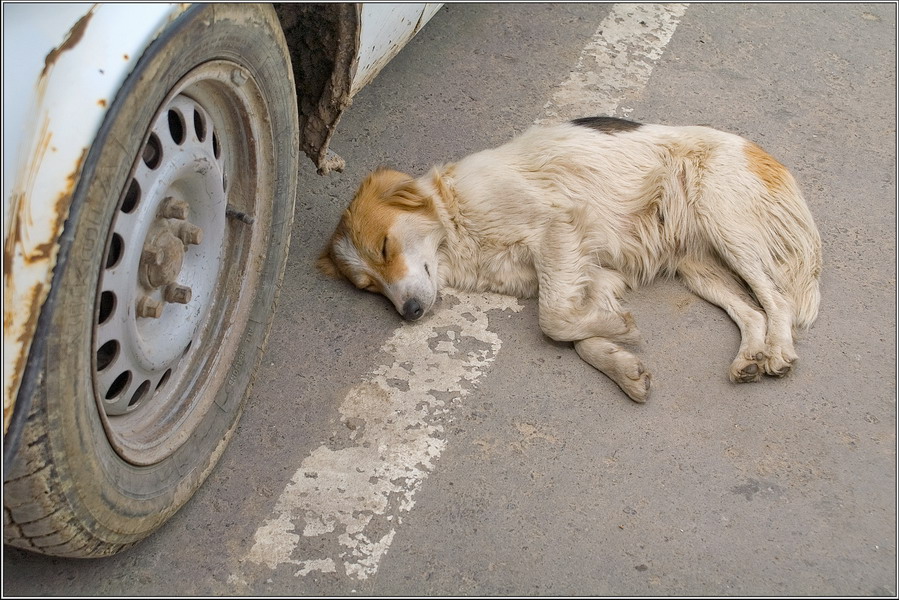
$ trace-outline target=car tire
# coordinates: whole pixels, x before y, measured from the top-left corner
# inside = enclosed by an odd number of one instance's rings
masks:
[[[296,192],[299,153],[296,94],[287,47],[276,15],[269,5],[193,5],[171,23],[147,49],[117,95],[86,158],[74,190],[50,297],[42,310],[46,351],[40,358],[20,447],[4,477],[5,540],[8,544],[50,555],[85,557],[111,555],[134,544],[161,526],[192,496],[212,470],[236,428],[268,335],[287,257]]]

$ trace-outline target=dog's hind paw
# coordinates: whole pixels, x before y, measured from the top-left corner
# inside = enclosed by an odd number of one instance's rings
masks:
[[[789,373],[792,369],[794,364],[798,357],[794,354],[779,349],[771,352],[770,355],[764,363],[764,370],[767,375],[777,377],[783,377]]]
[[[783,377],[791,371],[797,358],[795,354],[775,348],[769,347],[763,352],[758,352],[748,358],[742,355],[738,356],[731,365],[729,372],[730,380],[735,383],[759,382],[763,374],[776,377]]]
[[[761,353],[757,353],[754,359],[748,359],[738,356],[731,365],[729,372],[730,380],[735,383],[747,383],[760,381],[764,368],[766,357]]]

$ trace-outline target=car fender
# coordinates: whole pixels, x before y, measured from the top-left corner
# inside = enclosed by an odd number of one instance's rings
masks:
[[[16,405],[16,397],[31,397],[18,388],[34,379],[26,376],[28,362],[36,362],[41,353],[33,351],[43,336],[39,332],[39,315],[50,291],[53,271],[58,259],[59,241],[85,157],[119,88],[151,41],[189,5],[125,4],[58,4],[50,11],[40,4],[8,4],[4,6],[3,191],[4,242],[3,251],[3,309],[4,463],[15,445],[16,431],[10,432],[14,419],[20,427],[29,407]]]
[[[391,4],[367,3],[362,5],[359,56],[349,95],[353,96],[366,85],[372,81],[381,70],[420,30],[436,13],[442,7],[442,3],[425,3]]]

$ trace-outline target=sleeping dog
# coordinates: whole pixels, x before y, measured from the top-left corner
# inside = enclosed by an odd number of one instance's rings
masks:
[[[420,320],[434,304],[440,285],[464,291],[487,291],[523,297],[538,296],[540,328],[552,339],[573,342],[580,357],[615,381],[631,399],[644,403],[650,390],[650,375],[636,355],[624,347],[640,340],[634,320],[618,303],[623,292],[664,275],[678,275],[690,290],[726,311],[740,328],[742,341],[728,374],[733,382],[758,381],[763,374],[780,377],[788,373],[797,359],[793,331],[811,326],[818,313],[821,243],[812,216],[790,172],[759,146],[739,136],[704,127],[675,127],[645,124],[599,116],[547,127],[534,127],[504,146],[475,153],[453,164],[436,167],[419,179],[388,169],[377,170],[364,180],[317,264],[324,273],[349,279],[356,287],[385,295],[405,319]]]

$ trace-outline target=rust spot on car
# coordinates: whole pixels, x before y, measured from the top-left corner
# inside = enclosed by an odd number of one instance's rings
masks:
[[[16,178],[18,182],[10,197],[8,213],[8,218],[12,220],[8,229],[9,234],[4,243],[3,265],[6,281],[12,277],[12,269],[16,247],[22,239],[23,220],[27,217],[27,207],[25,201],[25,194],[23,190],[32,189],[39,165],[50,146],[51,136],[49,129],[49,123],[45,118],[38,133],[39,139],[33,158],[26,169]]]
[[[91,19],[96,6],[93,6],[86,14],[77,21],[69,31],[65,40],[58,46],[49,52],[45,59],[45,65],[41,73],[41,77],[44,77],[50,69],[56,62],[61,54],[75,47],[82,39],[87,26]]]
[[[126,53],[127,54],[123,54],[123,59],[126,61],[130,60],[130,56]]]
[[[18,207],[20,203],[20,194],[13,194],[10,199],[10,212],[9,217],[14,220],[10,227],[9,234],[4,244],[3,261],[3,267],[5,278],[10,278],[11,276],[15,245],[18,238]]]
[[[68,215],[72,195],[86,157],[88,149],[84,147],[74,170],[67,176],[65,188],[60,192],[54,205],[54,211],[55,220],[54,227],[55,237],[43,243],[35,245],[32,251],[24,256],[26,262],[33,262],[49,259],[57,243],[57,238],[61,234],[63,225]]]
[[[64,223],[68,215],[71,198],[87,153],[86,147],[77,161],[75,169],[67,176],[65,188],[60,192],[54,205],[54,212],[53,234],[52,238],[29,249],[25,248],[21,242],[24,238],[23,230],[27,227],[27,215],[22,213],[28,209],[24,194],[20,192],[12,195],[10,217],[13,221],[7,238],[4,245],[3,254],[4,277],[6,281],[6,287],[9,287],[14,275],[14,263],[17,245],[22,253],[22,260],[26,263],[31,264],[44,260],[49,260],[56,245]],[[4,321],[4,327],[8,326],[7,318],[10,314],[5,314]]]
[[[105,108],[107,105],[107,100],[102,98],[98,100],[97,103],[100,107]]]
[[[46,295],[43,291],[44,289],[44,284],[38,283],[31,289],[30,300],[30,307],[28,311],[29,317],[25,323],[24,328],[18,339],[23,345],[27,345],[31,339],[31,334],[35,329],[41,305]],[[18,358],[20,362],[24,362],[25,357],[24,354]],[[20,372],[19,367],[16,372]]]
[[[10,381],[6,382],[8,388],[4,396],[4,405],[3,418],[5,435],[9,427],[15,405],[15,397],[10,390],[18,390],[30,348],[31,337],[36,329],[37,322],[40,312],[40,308],[46,296],[43,284],[38,283],[31,289],[29,305],[27,312],[29,319],[24,323],[22,331],[18,338],[20,349],[15,361],[15,366],[11,374]]]

